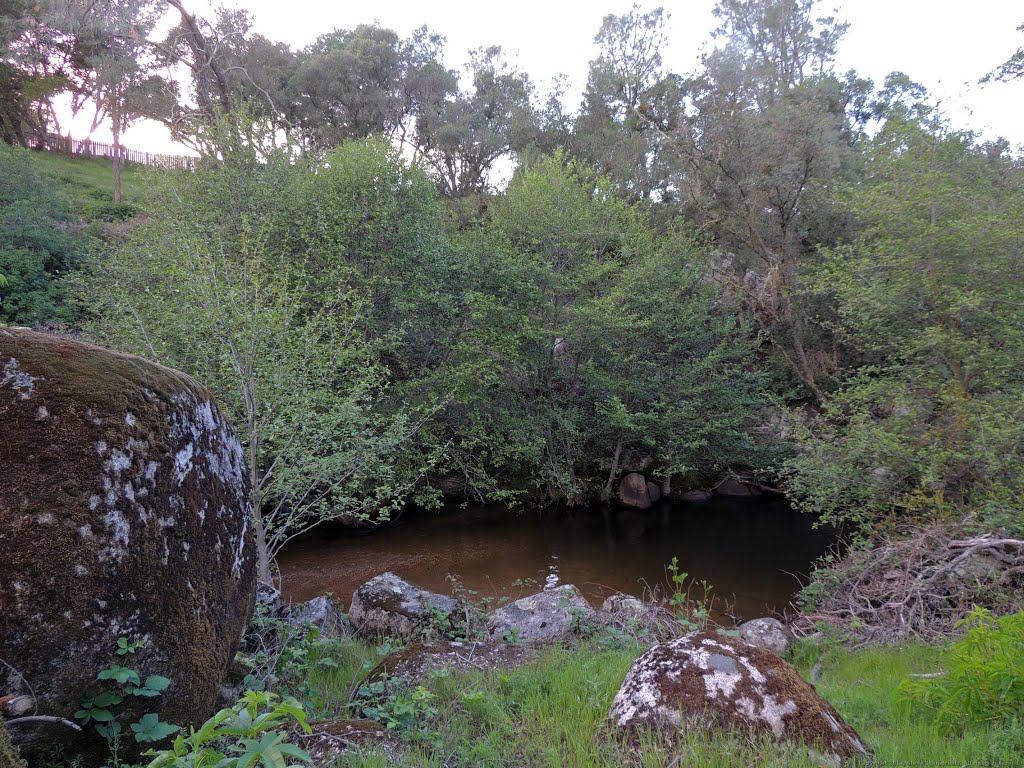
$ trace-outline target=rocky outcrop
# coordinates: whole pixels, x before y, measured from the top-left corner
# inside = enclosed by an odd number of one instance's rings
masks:
[[[792,643],[793,636],[789,629],[780,621],[771,617],[763,617],[750,620],[741,624],[738,628],[739,636],[745,643],[769,650],[780,656],[784,655]]]
[[[461,619],[462,608],[453,598],[426,590],[408,582],[391,572],[385,572],[360,587],[353,595],[349,618],[356,632],[363,637],[390,637],[408,639],[419,633],[429,632],[431,625],[446,621],[452,624]]]
[[[634,472],[624,475],[619,483],[618,492],[619,501],[625,506],[637,509],[648,509],[651,505],[651,500],[648,490],[648,484],[643,475]]]
[[[568,584],[519,599],[493,612],[487,619],[487,631],[492,638],[534,642],[552,642],[561,640],[571,635],[583,624],[595,620],[595,612],[574,585]]]
[[[643,635],[657,639],[666,639],[680,633],[682,627],[671,612],[658,605],[644,602],[638,598],[621,593],[614,593],[605,599],[598,614],[598,621],[607,626],[638,635]]]
[[[651,728],[669,732],[710,727],[769,734],[778,740],[806,745],[815,755],[834,763],[869,754],[866,745],[828,702],[790,666],[773,653],[732,638],[704,633],[692,633],[652,647],[633,664],[612,704],[608,715],[610,723],[634,737]]]
[[[0,329],[0,549],[4,555],[0,583],[0,655],[10,666],[0,667],[0,691],[35,693],[40,714],[71,717],[87,687],[95,687],[97,674],[119,658],[114,655],[119,637],[142,645],[129,661],[142,678],[158,674],[172,680],[169,688],[155,698],[127,697],[119,709],[126,723],[154,711],[164,720],[186,726],[201,724],[212,712],[217,690],[252,611],[255,585],[253,544],[249,529],[248,488],[240,444],[208,391],[184,374],[135,357],[21,329]],[[68,729],[20,727],[13,735],[30,761],[38,748],[62,744],[70,755],[90,748],[72,738],[98,739],[90,727],[78,738]]]

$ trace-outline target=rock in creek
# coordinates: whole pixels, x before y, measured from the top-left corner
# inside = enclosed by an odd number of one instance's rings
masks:
[[[581,624],[595,619],[595,612],[574,585],[568,584],[519,599],[495,611],[488,617],[487,628],[491,637],[497,639],[503,638],[536,642],[554,642],[570,636]]]
[[[645,729],[676,731],[713,727],[768,734],[777,739],[807,746],[813,754],[834,764],[870,753],[862,740],[829,703],[789,665],[773,653],[729,637],[696,632],[654,646],[634,662],[612,704],[608,716],[610,723],[636,738]]]
[[[363,637],[389,637],[409,639],[419,632],[429,631],[431,623],[459,621],[462,607],[451,597],[431,592],[408,582],[391,572],[385,572],[358,588],[353,595],[349,617],[356,632]]]
[[[157,698],[127,697],[119,709],[123,722],[133,722],[149,711],[185,727],[202,723],[212,712],[217,691],[252,611],[254,598],[254,549],[249,527],[248,489],[242,448],[208,391],[184,374],[132,356],[22,329],[0,329],[0,550],[4,553],[0,583],[0,655],[10,666],[0,666],[0,692],[35,693],[40,714],[71,718],[87,688],[96,688],[96,675],[116,660],[136,670],[140,676],[162,675],[172,682]],[[67,754],[89,753],[99,739],[90,726],[80,736],[65,728],[18,726],[11,734],[31,762],[45,749],[62,746]],[[144,644],[127,660],[113,655],[121,638]]]
[[[619,482],[618,494],[620,502],[625,506],[637,509],[648,509],[651,505],[651,500],[648,489],[648,484],[643,475],[635,472],[626,474]]]

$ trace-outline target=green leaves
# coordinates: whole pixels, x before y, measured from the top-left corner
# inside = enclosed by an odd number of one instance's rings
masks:
[[[132,723],[130,727],[137,742],[144,743],[159,741],[179,731],[181,726],[168,724],[160,720],[159,716],[153,712],[145,715],[136,723]]]
[[[310,733],[303,708],[293,698],[282,699],[271,693],[249,691],[233,708],[221,710],[188,736],[178,735],[170,749],[149,753],[153,758],[149,768],[246,768],[258,766],[265,768],[289,768],[298,764],[311,762],[309,755],[299,748],[287,742],[285,735],[279,731],[294,723]]]
[[[1024,678],[1020,675],[1024,664],[1024,612],[996,618],[987,610],[977,607],[956,626],[969,628],[963,638],[950,646],[943,655],[944,674],[938,677],[907,680],[900,688],[899,695],[914,706],[929,710],[941,729],[947,732],[961,732],[972,727],[989,726],[1021,717],[1024,713]]]

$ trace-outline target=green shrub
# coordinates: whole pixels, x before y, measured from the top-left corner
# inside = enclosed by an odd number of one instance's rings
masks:
[[[221,710],[188,736],[179,735],[169,750],[147,753],[154,757],[148,768],[257,768],[283,768],[302,762],[308,763],[311,759],[305,752],[287,741],[281,730],[296,723],[307,733],[311,732],[301,705],[292,698],[281,699],[273,693],[248,691],[233,708]]]
[[[1024,611],[998,618],[982,607],[976,609],[956,625],[969,627],[966,635],[947,650],[943,657],[945,672],[941,677],[909,680],[901,688],[900,695],[912,704],[924,707],[933,712],[940,728],[947,732],[960,731],[973,726],[993,726],[1024,718]]]

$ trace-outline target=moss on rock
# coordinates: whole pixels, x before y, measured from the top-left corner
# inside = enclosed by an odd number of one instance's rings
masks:
[[[42,714],[71,717],[87,687],[95,685],[96,674],[111,663],[119,636],[145,644],[127,663],[144,675],[161,674],[173,682],[158,699],[127,699],[122,707],[125,723],[156,710],[164,720],[184,725],[199,724],[211,713],[217,691],[254,604],[254,547],[249,529],[248,491],[241,446],[207,390],[184,374],[132,356],[22,329],[0,329],[0,462],[4,475],[0,493],[0,549],[4,554],[0,593],[0,654],[21,676],[0,669],[0,680],[9,692],[31,686]],[[69,736],[49,729],[26,729],[25,754]],[[87,745],[65,744],[70,751]]]

